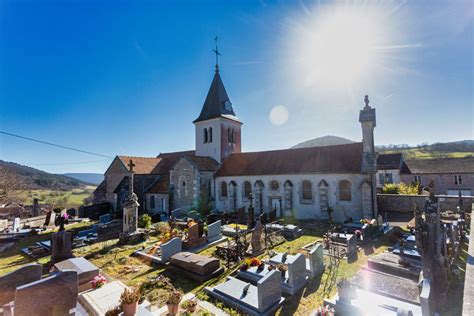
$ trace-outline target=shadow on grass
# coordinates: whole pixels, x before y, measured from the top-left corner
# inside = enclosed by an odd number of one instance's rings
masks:
[[[323,273],[319,275],[310,279],[309,279],[308,283],[305,288],[304,293],[304,297],[307,297],[318,290],[321,284]]]

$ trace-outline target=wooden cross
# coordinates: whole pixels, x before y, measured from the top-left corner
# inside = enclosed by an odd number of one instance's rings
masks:
[[[129,172],[132,173],[133,173],[133,167],[137,166],[133,163],[132,159],[130,159],[130,161],[128,165],[129,167]]]

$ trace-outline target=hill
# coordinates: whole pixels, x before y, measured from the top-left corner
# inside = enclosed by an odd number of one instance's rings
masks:
[[[104,174],[94,173],[65,173],[64,176],[72,178],[88,183],[96,185],[98,185],[102,182],[104,178]]]
[[[51,190],[68,191],[79,188],[85,187],[88,183],[73,178],[62,175],[51,174],[37,169],[11,162],[0,161],[0,188],[8,190]]]
[[[292,149],[296,148],[317,147],[323,146],[338,145],[354,143],[354,141],[340,137],[336,136],[326,135],[328,136],[325,136],[305,141],[294,146],[290,148]]]
[[[395,145],[377,146],[377,151],[383,153],[403,153],[406,159],[419,159],[442,158],[460,158],[474,156],[474,140],[465,140],[461,141],[441,143],[441,142],[432,144],[424,143],[416,146],[400,145]]]

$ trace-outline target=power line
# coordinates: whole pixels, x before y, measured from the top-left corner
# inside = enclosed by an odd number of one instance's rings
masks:
[[[0,131],[0,134],[2,134],[27,140],[52,146],[61,148],[69,150],[83,153],[112,159],[115,157],[112,157],[87,151],[74,148],[56,144],[51,143],[44,141],[39,140],[23,136],[2,131]]]

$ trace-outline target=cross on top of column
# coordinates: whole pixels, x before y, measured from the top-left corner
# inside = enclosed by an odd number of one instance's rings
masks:
[[[133,163],[132,159],[130,159],[130,161],[128,165],[129,167],[129,172],[132,173],[133,173],[133,167],[137,166]]]

